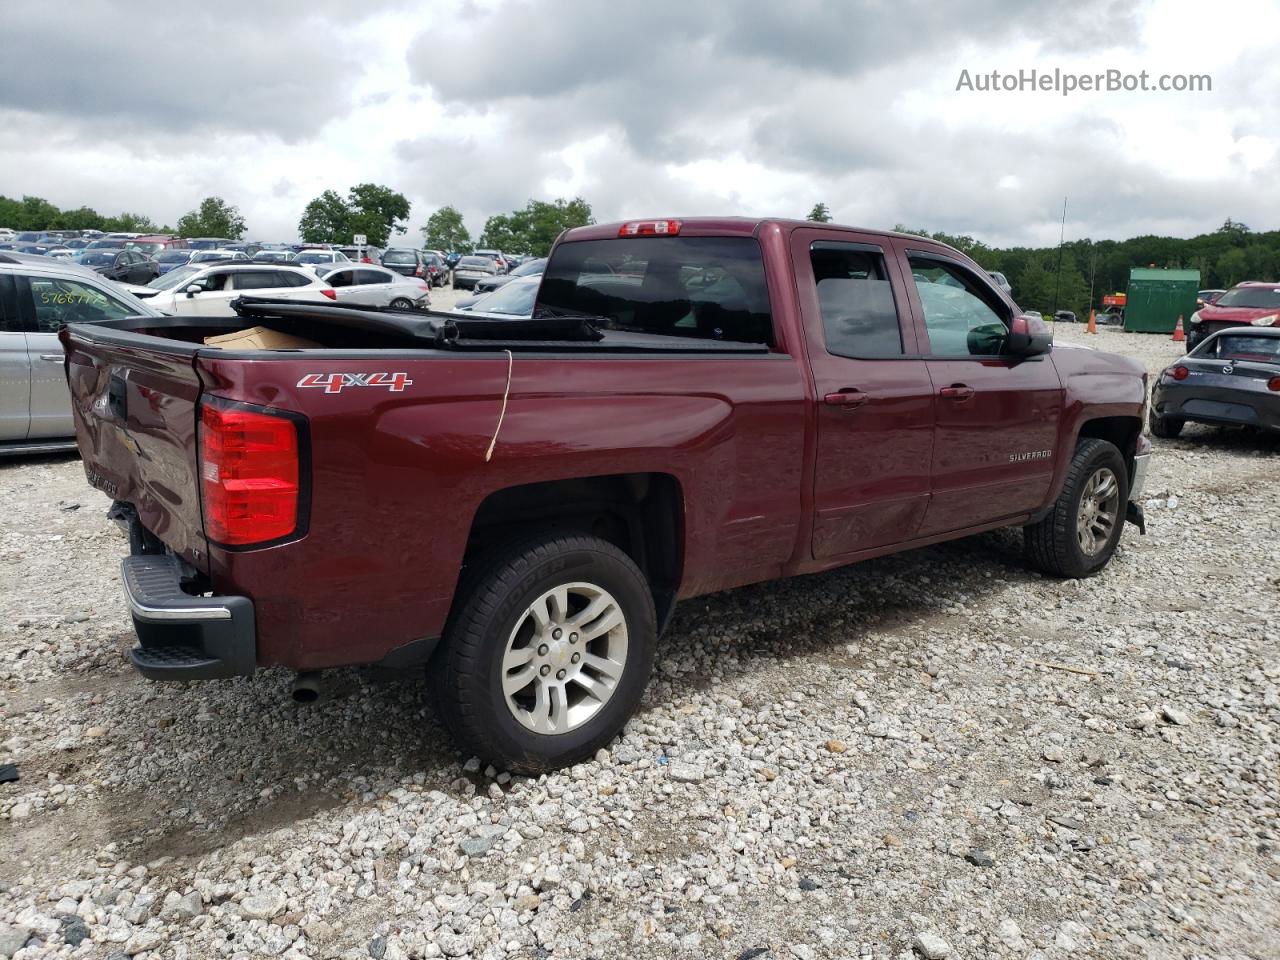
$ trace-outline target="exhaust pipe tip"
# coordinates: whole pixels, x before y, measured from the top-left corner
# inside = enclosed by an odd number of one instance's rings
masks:
[[[312,671],[298,673],[292,686],[291,695],[294,702],[300,705],[314,704],[320,700],[322,691],[321,678],[320,673]]]

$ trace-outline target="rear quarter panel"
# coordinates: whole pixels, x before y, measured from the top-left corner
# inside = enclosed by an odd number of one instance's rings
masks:
[[[735,358],[550,357],[524,354],[513,357],[509,405],[490,462],[483,459],[498,422],[508,371],[507,356],[387,351],[346,361],[318,351],[289,354],[287,359],[247,359],[203,354],[197,364],[208,393],[300,412],[308,417],[312,451],[310,525],[305,538],[275,548],[238,552],[211,547],[211,571],[217,591],[253,596],[259,628],[259,659],[301,668],[374,661],[405,642],[443,631],[474,515],[486,496],[505,488],[543,481],[635,472],[673,474],[684,498],[683,597],[780,573],[799,536],[804,434],[804,387],[800,366],[785,354]],[[401,394],[375,388],[348,388],[334,394],[296,386],[309,373],[406,372],[411,382]]]

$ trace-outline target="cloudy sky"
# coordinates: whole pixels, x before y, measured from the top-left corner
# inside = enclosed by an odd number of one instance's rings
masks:
[[[534,0],[318,0],[235,5],[77,0],[54,19],[47,0],[6,0],[0,42],[0,194],[38,194],[59,205],[138,211],[169,224],[210,193],[239,205],[254,240],[293,240],[302,207],[321,191],[373,180],[405,193],[413,203],[412,235],[439,205],[455,204],[476,234],[486,218],[538,198],[584,196],[600,220],[660,215],[735,214],[802,217],[816,201],[826,201],[839,222],[886,228],[897,223],[970,234],[996,244],[1056,242],[1063,196],[1069,196],[1068,237],[1120,238],[1150,232],[1190,236],[1232,218],[1258,229],[1280,228],[1280,4],[1270,1],[973,0],[945,4],[920,0],[649,0],[635,4]],[[1031,70],[1088,73],[1210,74],[1212,92],[958,92],[960,73]]]

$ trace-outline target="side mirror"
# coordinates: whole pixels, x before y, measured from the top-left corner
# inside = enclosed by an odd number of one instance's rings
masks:
[[[1049,353],[1054,338],[1051,329],[1043,319],[1019,314],[1012,319],[1006,347],[1006,352],[1015,356],[1027,357]]]
[[[198,293],[202,292],[204,288],[199,284],[194,283],[187,286],[185,289],[186,296],[189,298]]]

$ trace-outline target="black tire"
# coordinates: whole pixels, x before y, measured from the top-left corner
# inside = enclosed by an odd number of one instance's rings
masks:
[[[1153,408],[1149,415],[1149,425],[1151,434],[1162,439],[1173,439],[1179,436],[1185,424],[1184,418],[1160,415]]]
[[[532,775],[574,764],[589,757],[615,737],[639,705],[652,668],[657,634],[653,596],[643,574],[628,556],[609,542],[585,535],[547,534],[501,547],[474,565],[475,569],[465,577],[441,645],[429,666],[437,713],[461,750],[501,769]],[[625,620],[627,639],[625,665],[610,696],[585,723],[559,734],[538,733],[525,727],[509,709],[502,686],[502,662],[509,638],[525,617],[533,601],[555,586],[577,582],[595,584],[612,594]]]
[[[1095,574],[1106,566],[1118,545],[1124,525],[1128,501],[1128,473],[1123,456],[1113,444],[1099,439],[1087,438],[1079,442],[1073,455],[1063,488],[1050,513],[1039,522],[1024,528],[1024,545],[1028,563],[1049,575],[1067,578],[1083,578]],[[1084,551],[1077,536],[1077,523],[1086,486],[1093,475],[1103,467],[1111,469],[1118,486],[1118,509],[1113,527],[1105,543],[1097,553],[1090,555]]]
[[[390,306],[392,309],[401,310],[413,310],[413,305],[411,301],[405,298],[396,298],[391,301]]]

